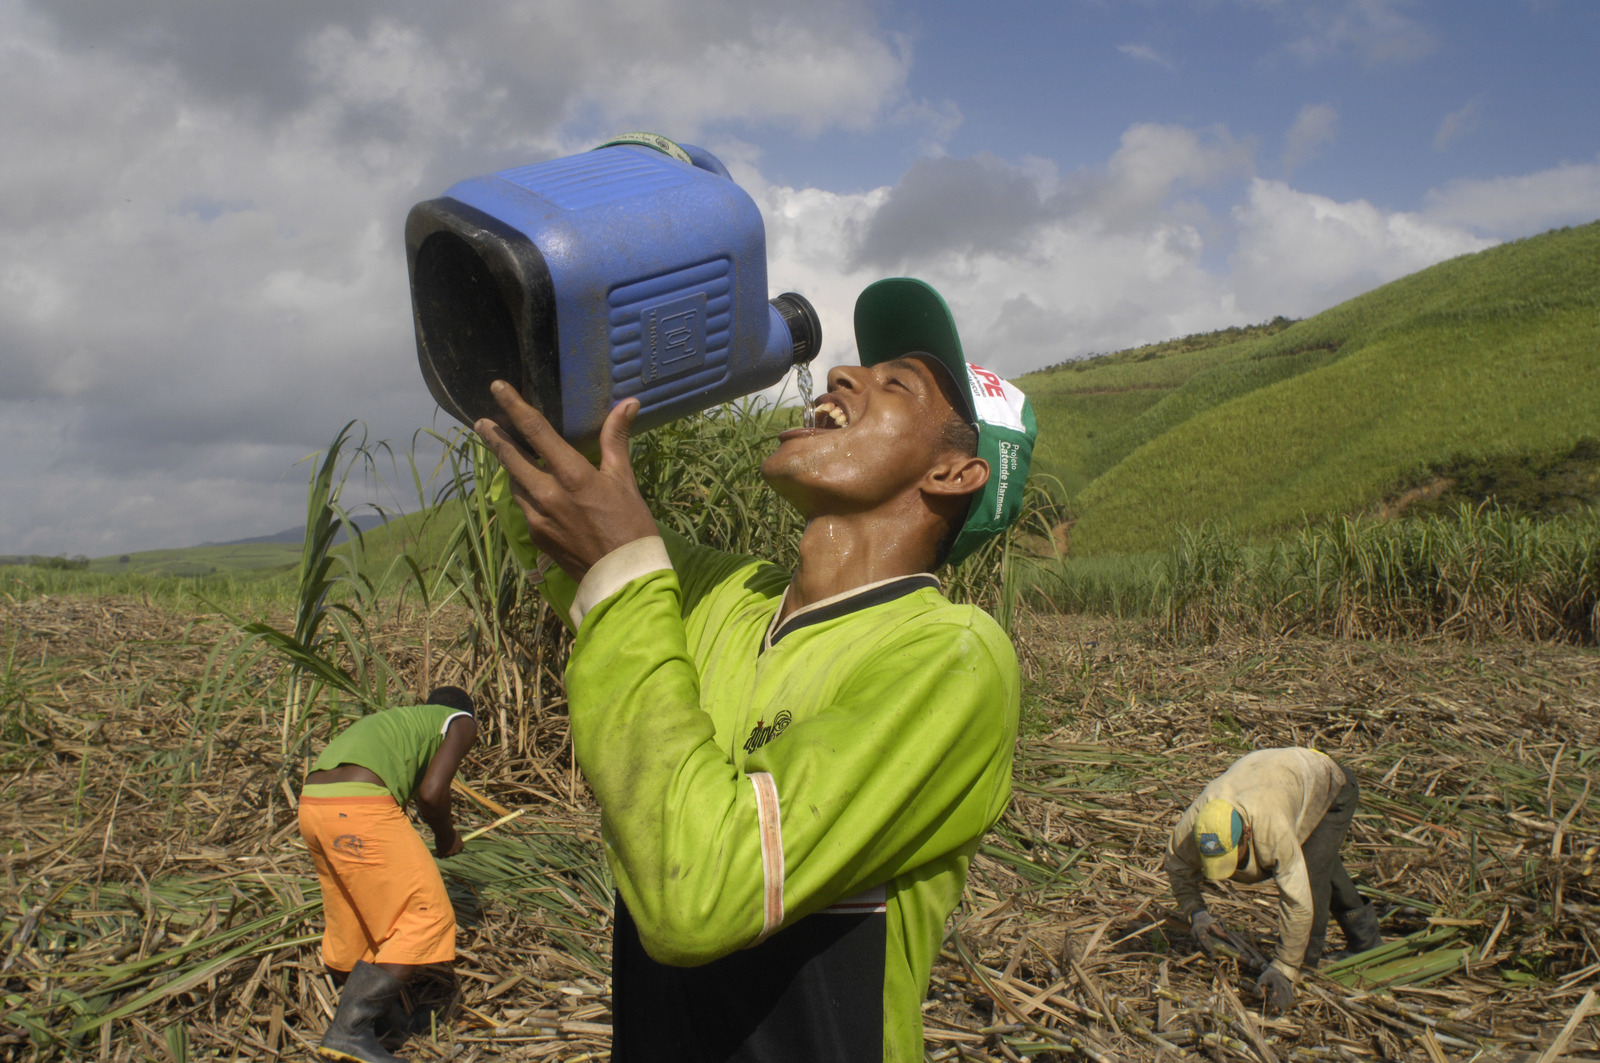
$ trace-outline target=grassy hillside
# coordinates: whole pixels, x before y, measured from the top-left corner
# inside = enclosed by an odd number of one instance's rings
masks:
[[[88,568],[91,572],[193,577],[217,574],[268,571],[288,571],[299,561],[300,544],[258,542],[226,545],[211,545],[177,549],[145,551],[90,560]]]
[[[1118,356],[1077,368],[1059,367],[1018,381],[1033,396],[1047,441],[1041,448],[1041,468],[1060,477],[1072,501],[1074,554],[1162,548],[1176,526],[1220,519],[1245,532],[1262,532],[1299,522],[1302,516],[1365,510],[1427,468],[1510,460],[1541,462],[1567,453],[1600,422],[1600,223],[1546,234],[1442,263],[1278,331],[1253,334],[1214,346],[1136,357]]]
[[[1069,494],[1074,494],[1126,453],[1114,437],[1126,426],[1194,378],[1234,358],[1240,345],[1281,331],[1293,323],[1281,317],[1266,325],[1222,330],[1067,363],[1026,376],[1024,385],[1034,404],[1041,431],[1034,469],[1059,479]]]

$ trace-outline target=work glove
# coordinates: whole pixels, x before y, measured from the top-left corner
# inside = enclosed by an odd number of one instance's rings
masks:
[[[1208,957],[1214,959],[1216,943],[1227,932],[1224,924],[1206,909],[1202,907],[1191,916],[1191,933],[1196,942]]]
[[[1266,1012],[1270,1015],[1285,1013],[1293,1008],[1294,990],[1292,980],[1275,967],[1269,966],[1258,979],[1257,986],[1262,995]]]

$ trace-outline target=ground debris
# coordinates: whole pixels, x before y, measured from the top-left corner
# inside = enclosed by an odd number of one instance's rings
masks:
[[[1600,660],[1590,651],[1528,644],[1386,643],[1310,638],[1173,643],[1138,625],[1035,615],[1018,630],[1030,682],[1012,808],[981,848],[923,1011],[932,1059],[1534,1060],[1561,1035],[1567,1059],[1599,1056],[1591,987],[1600,976],[1600,797],[1594,785],[1600,742]],[[337,1000],[317,957],[320,897],[294,823],[295,763],[285,767],[277,724],[283,680],[265,666],[243,677],[225,709],[203,695],[210,652],[238,636],[216,616],[182,615],[126,599],[55,598],[0,602],[0,837],[6,853],[0,921],[0,1060],[278,1059],[310,1052]],[[559,697],[543,698],[537,716],[509,719],[467,767],[459,817],[469,829],[523,807],[529,811],[477,840],[446,876],[463,922],[453,1009],[435,1032],[411,1039],[403,1053],[412,1060],[597,1060],[608,1056],[610,888],[600,856],[597,814],[571,764]],[[1318,974],[1304,979],[1292,1015],[1263,1017],[1250,971],[1205,960],[1173,918],[1159,859],[1171,822],[1206,782],[1249,748],[1315,744],[1358,773],[1364,796],[1345,857],[1360,886],[1380,903],[1386,939],[1411,934],[1464,950],[1462,962],[1406,985],[1348,986]],[[1273,891],[1224,887],[1212,902],[1224,919],[1270,954],[1276,926]],[[433,682],[454,679],[444,650],[426,663]]]

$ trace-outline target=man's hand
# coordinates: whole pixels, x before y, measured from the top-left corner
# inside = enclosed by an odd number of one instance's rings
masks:
[[[459,832],[452,826],[447,837],[441,837],[436,834],[436,857],[441,859],[451,857],[463,851],[465,843]]]
[[[637,399],[626,400],[611,410],[600,432],[600,465],[597,469],[554,430],[547,420],[504,381],[496,381],[490,388],[502,412],[498,418],[479,420],[474,428],[508,472],[513,494],[527,521],[531,540],[573,579],[579,581],[597,561],[619,547],[659,532],[639,491],[631,465],[628,447],[631,427],[640,407]]]
[[[1226,932],[1224,924],[1206,909],[1202,907],[1190,917],[1191,933],[1197,944],[1209,958],[1215,959],[1216,944]]]
[[[1294,998],[1294,988],[1291,979],[1275,967],[1270,966],[1258,977],[1257,986],[1263,997],[1265,1009],[1268,1015],[1285,1013],[1292,1009]]]

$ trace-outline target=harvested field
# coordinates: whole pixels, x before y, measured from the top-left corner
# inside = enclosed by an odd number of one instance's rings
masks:
[[[1171,644],[1140,625],[1038,615],[1025,618],[1019,641],[1031,681],[1012,808],[977,860],[927,1007],[927,1047],[932,1059],[1573,1059],[1600,1056],[1591,989],[1600,979],[1600,793],[1600,658],[1593,651],[1522,643],[1364,642],[1311,638]],[[263,667],[242,679],[247,697],[228,713],[199,713],[207,653],[237,637],[227,625],[122,600],[71,597],[0,602],[0,786],[6,873],[0,905],[0,1060],[305,1059],[331,1014],[336,994],[319,968],[319,893],[295,826],[293,778],[280,762],[281,676]],[[527,809],[444,865],[461,917],[460,999],[446,1025],[407,1042],[410,1060],[599,1059],[608,1056],[608,892],[593,807],[572,768],[558,696],[524,719],[510,718],[468,764],[457,816],[469,828]],[[1357,990],[1319,974],[1306,980],[1290,1017],[1263,1019],[1244,971],[1200,957],[1182,926],[1161,917],[1170,899],[1158,867],[1167,828],[1203,784],[1251,747],[1315,743],[1359,773],[1364,799],[1344,855],[1359,884],[1381,904],[1385,937],[1429,934],[1414,983]],[[1228,888],[1212,905],[1232,927],[1267,945],[1276,931],[1273,890]],[[422,635],[399,625],[382,636],[420,687]],[[454,664],[435,648],[431,681],[451,681]]]

